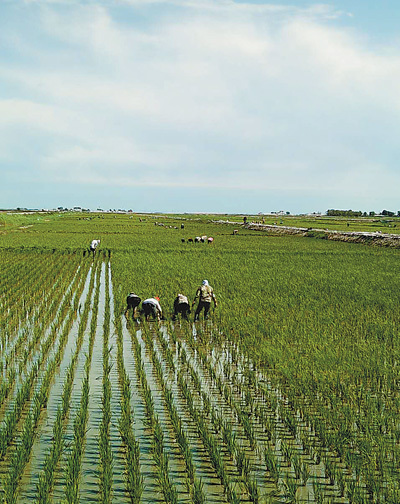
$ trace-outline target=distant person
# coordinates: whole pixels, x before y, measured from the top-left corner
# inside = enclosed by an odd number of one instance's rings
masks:
[[[96,250],[100,243],[100,239],[97,240],[93,239],[90,245],[90,252],[92,252],[93,256],[94,257]]]
[[[137,317],[137,309],[141,301],[141,298],[134,293],[130,292],[126,299],[127,303],[127,306],[125,312],[125,316],[127,316],[129,312],[130,309],[132,309],[132,317],[134,321]]]
[[[162,317],[162,310],[159,302],[160,298],[156,296],[153,298],[149,298],[143,301],[142,303],[142,307],[143,313],[147,321],[148,321],[150,317],[154,318],[158,321],[160,321]]]
[[[176,320],[177,316],[181,314],[183,319],[188,320],[188,316],[190,313],[190,306],[188,300],[188,298],[182,294],[179,293],[175,299],[174,302],[174,314],[172,318],[172,320]]]
[[[194,321],[199,321],[199,315],[204,308],[204,319],[207,319],[212,301],[214,302],[214,306],[217,307],[217,302],[214,293],[213,288],[209,284],[207,280],[203,280],[202,285],[197,289],[195,297],[192,303],[192,307],[198,298],[198,303],[194,317]]]

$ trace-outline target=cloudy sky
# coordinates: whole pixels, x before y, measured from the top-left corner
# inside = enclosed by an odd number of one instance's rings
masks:
[[[397,0],[339,0],[322,4],[309,1],[215,0],[0,0],[0,208],[74,206],[133,209],[139,211],[255,213],[283,210],[298,213],[340,208],[368,210],[400,210],[400,37],[399,33],[400,7]]]

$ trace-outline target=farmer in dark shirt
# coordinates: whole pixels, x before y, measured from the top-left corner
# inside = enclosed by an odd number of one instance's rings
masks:
[[[127,297],[126,302],[127,300],[127,307],[125,312],[125,316],[127,316],[130,309],[132,309],[132,318],[134,319],[138,318],[134,315],[136,315],[136,310],[141,302],[141,298],[134,293],[132,291]]]

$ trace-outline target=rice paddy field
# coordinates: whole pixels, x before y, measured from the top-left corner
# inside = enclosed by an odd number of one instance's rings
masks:
[[[0,502],[11,503],[349,503],[400,503],[400,422],[399,249],[249,231],[236,224],[215,224],[206,216],[55,214],[0,215]],[[172,320],[174,298],[180,291],[192,301],[203,278],[213,286],[218,303],[208,320]],[[159,295],[165,318],[159,323],[125,316],[126,296],[131,290],[144,299]],[[191,243],[186,240],[203,235],[214,237],[214,243]],[[87,251],[92,239],[102,239],[94,257]]]

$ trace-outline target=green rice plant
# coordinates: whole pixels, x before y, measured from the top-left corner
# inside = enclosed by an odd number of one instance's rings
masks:
[[[335,481],[335,477],[337,473],[336,467],[333,461],[328,457],[326,457],[324,461],[325,469],[325,475],[327,479],[328,477],[329,483],[330,485],[334,485]]]
[[[253,503],[257,504],[259,503],[260,499],[259,491],[257,483],[254,477],[247,477],[245,480],[245,484],[248,492],[250,501]]]
[[[279,463],[275,454],[269,446],[265,450],[264,454],[264,458],[266,466],[266,468],[271,478],[277,486],[280,476],[280,467]]]
[[[243,413],[241,416],[241,422],[243,426],[245,434],[250,443],[250,446],[253,451],[256,447],[256,440],[254,428],[251,418],[247,414]]]
[[[193,504],[205,504],[206,502],[206,497],[204,493],[204,486],[203,482],[199,479],[196,478],[194,481],[193,486],[192,498]]]
[[[300,470],[300,478],[301,486],[306,486],[310,476],[310,469],[308,464],[304,461],[301,463]]]
[[[363,504],[364,502],[364,498],[362,488],[359,482],[353,479],[350,479],[347,484],[347,497],[348,499],[350,504]]]
[[[338,467],[336,468],[335,479],[338,487],[340,498],[344,497],[345,493],[346,485],[346,481],[342,470]]]
[[[281,443],[281,449],[283,457],[285,462],[289,465],[291,464],[294,456],[294,452],[293,447],[284,440],[282,440]]]
[[[317,480],[319,479],[313,479],[313,483],[312,481],[313,487],[314,499],[317,504],[323,504],[324,502],[325,493],[323,487],[323,485]]]
[[[291,463],[293,467],[295,475],[296,480],[300,480],[301,476],[301,461],[300,457],[296,454],[294,454],[292,458]]]
[[[297,495],[298,487],[298,486],[295,480],[288,475],[287,474],[285,478],[283,481],[283,489],[286,501],[287,502],[293,504],[297,503],[298,501]]]
[[[264,422],[263,423],[264,429],[267,436],[268,441],[270,441],[272,440],[275,433],[275,427],[272,418],[265,418]]]
[[[233,504],[240,504],[242,501],[240,494],[237,494],[236,490],[230,486],[229,486],[227,490],[227,499],[228,503]]]
[[[244,450],[239,446],[236,447],[235,456],[235,460],[236,466],[239,476],[243,476],[244,471],[243,470],[244,464],[244,460],[246,456]]]
[[[222,428],[222,434],[223,440],[232,459],[233,459],[234,455],[236,451],[236,434],[237,433],[232,430],[232,425],[231,423],[227,421],[223,421]]]

